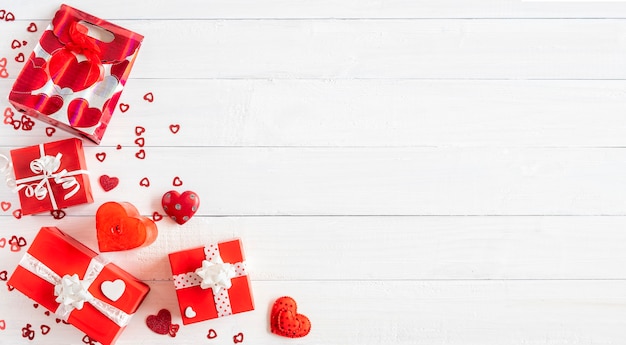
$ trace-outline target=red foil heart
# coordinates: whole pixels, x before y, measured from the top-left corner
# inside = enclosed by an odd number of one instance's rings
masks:
[[[197,194],[192,191],[186,191],[181,194],[173,190],[165,193],[162,198],[162,205],[163,209],[168,216],[177,223],[181,225],[187,222],[197,211],[200,204],[200,200]]]

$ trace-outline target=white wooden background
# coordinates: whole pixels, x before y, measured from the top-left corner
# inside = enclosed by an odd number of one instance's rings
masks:
[[[372,0],[338,1],[277,0],[73,1],[67,3],[136,31],[146,37],[120,102],[131,105],[127,113],[117,111],[100,147],[89,143],[85,149],[94,187],[95,204],[70,208],[62,221],[45,214],[14,219],[12,212],[20,207],[16,196],[1,187],[0,201],[11,202],[11,209],[0,213],[0,237],[23,236],[29,242],[42,225],[55,225],[95,249],[94,213],[98,205],[108,200],[131,201],[147,216],[160,209],[160,199],[177,175],[184,183],[178,190],[195,190],[203,200],[198,214],[182,227],[166,219],[158,222],[160,233],[156,244],[140,250],[106,255],[152,286],[151,292],[118,344],[233,344],[233,334],[244,333],[244,344],[582,344],[625,344],[626,328],[626,2],[525,2],[517,0]],[[257,311],[182,327],[176,338],[154,334],[145,325],[145,317],[167,307],[180,324],[166,253],[225,238],[242,237],[247,254]],[[83,333],[59,323],[20,294],[0,287],[1,344],[82,344]],[[0,80],[0,111],[9,106],[5,98],[22,65],[13,59],[20,52],[28,54],[60,3],[49,1],[2,1],[0,7],[15,14],[15,22],[0,21],[0,58],[7,57],[9,78]],[[268,317],[272,300],[283,295],[292,295],[314,326],[309,336],[292,341],[269,333]],[[58,131],[49,139],[38,121],[31,132],[0,124],[0,154],[15,148],[69,136]],[[16,253],[0,247],[0,270],[12,272],[24,251]],[[146,159],[136,159],[135,126],[144,126]],[[96,179],[103,174],[120,177],[120,186],[105,194]],[[20,330],[29,322],[37,332],[34,340],[23,339]],[[13,39],[28,41],[27,47],[11,49]],[[34,34],[25,30],[33,21],[40,29]],[[141,99],[148,92],[155,94],[153,104]],[[209,328],[217,331],[217,339],[206,339]],[[143,176],[151,180],[148,188],[138,185]],[[177,135],[169,131],[170,124],[180,124]],[[51,326],[49,334],[41,334],[40,325]],[[95,154],[105,152],[106,159],[99,163]]]

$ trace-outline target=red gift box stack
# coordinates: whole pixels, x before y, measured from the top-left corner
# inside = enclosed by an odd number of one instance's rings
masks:
[[[31,298],[44,307],[60,316],[95,340],[105,345],[112,344],[121,333],[149,291],[149,287],[114,264],[108,263],[96,253],[55,227],[44,227],[40,231],[8,282],[8,284]],[[74,289],[80,284],[84,290],[79,293]]]
[[[240,239],[223,242],[168,254],[173,276],[183,324],[188,324],[248,311],[254,310],[254,306],[248,276],[245,270],[244,256]],[[202,269],[213,270],[212,280],[210,284],[206,284],[206,279],[197,273]],[[225,278],[218,282],[219,278]]]

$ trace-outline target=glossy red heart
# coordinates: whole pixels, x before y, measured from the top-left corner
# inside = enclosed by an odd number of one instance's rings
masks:
[[[177,223],[181,225],[187,222],[197,211],[200,204],[200,200],[197,194],[192,191],[186,191],[180,195],[177,191],[172,190],[165,193],[162,198],[162,207],[166,214]]]
[[[89,107],[89,103],[86,99],[78,98],[71,101],[68,107],[67,114],[69,122],[73,127],[92,127],[98,124],[102,116],[101,109]]]
[[[27,93],[23,93],[15,92],[11,91],[9,95],[9,99],[21,105],[20,108],[27,108],[34,109],[41,113],[45,115],[50,115],[55,113],[60,110],[63,105],[63,98],[58,95],[52,96],[50,97],[44,94],[32,95]]]
[[[24,66],[18,78],[13,86],[12,91],[21,92],[29,92],[42,88],[48,80],[48,76],[45,69],[46,61],[41,58],[35,58],[31,57]]]
[[[115,177],[111,177],[107,175],[101,175],[99,179],[99,183],[106,193],[107,192],[113,189],[117,186],[119,182],[119,178]]]
[[[305,315],[297,313],[297,305],[294,299],[285,295],[276,300],[272,308],[270,319],[270,327],[272,333],[283,336],[293,338],[297,338],[305,336],[310,332],[311,326],[310,320]]]
[[[52,56],[48,64],[48,70],[51,78],[55,84],[62,88],[69,88],[75,92],[81,91],[93,85],[98,81],[103,79],[104,69],[101,64],[87,60],[79,62],[77,56],[67,49],[58,49]]]
[[[158,233],[157,226],[152,220],[147,217],[141,216],[138,211],[132,204],[125,202],[106,202],[99,207],[96,213],[96,225],[98,245],[101,252],[127,250],[150,245],[156,240]]]

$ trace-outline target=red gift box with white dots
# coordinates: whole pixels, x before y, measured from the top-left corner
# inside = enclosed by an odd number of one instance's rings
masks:
[[[245,269],[245,259],[240,239],[210,244],[204,246],[168,254],[171,267],[183,324],[189,324],[225,316],[254,310],[254,306],[249,277]],[[221,288],[218,295],[214,295],[212,288],[202,289],[199,282],[201,278],[194,273],[197,269],[201,267],[204,260],[213,260],[217,255],[224,262],[232,265],[236,268],[237,276],[231,279],[231,288]]]

